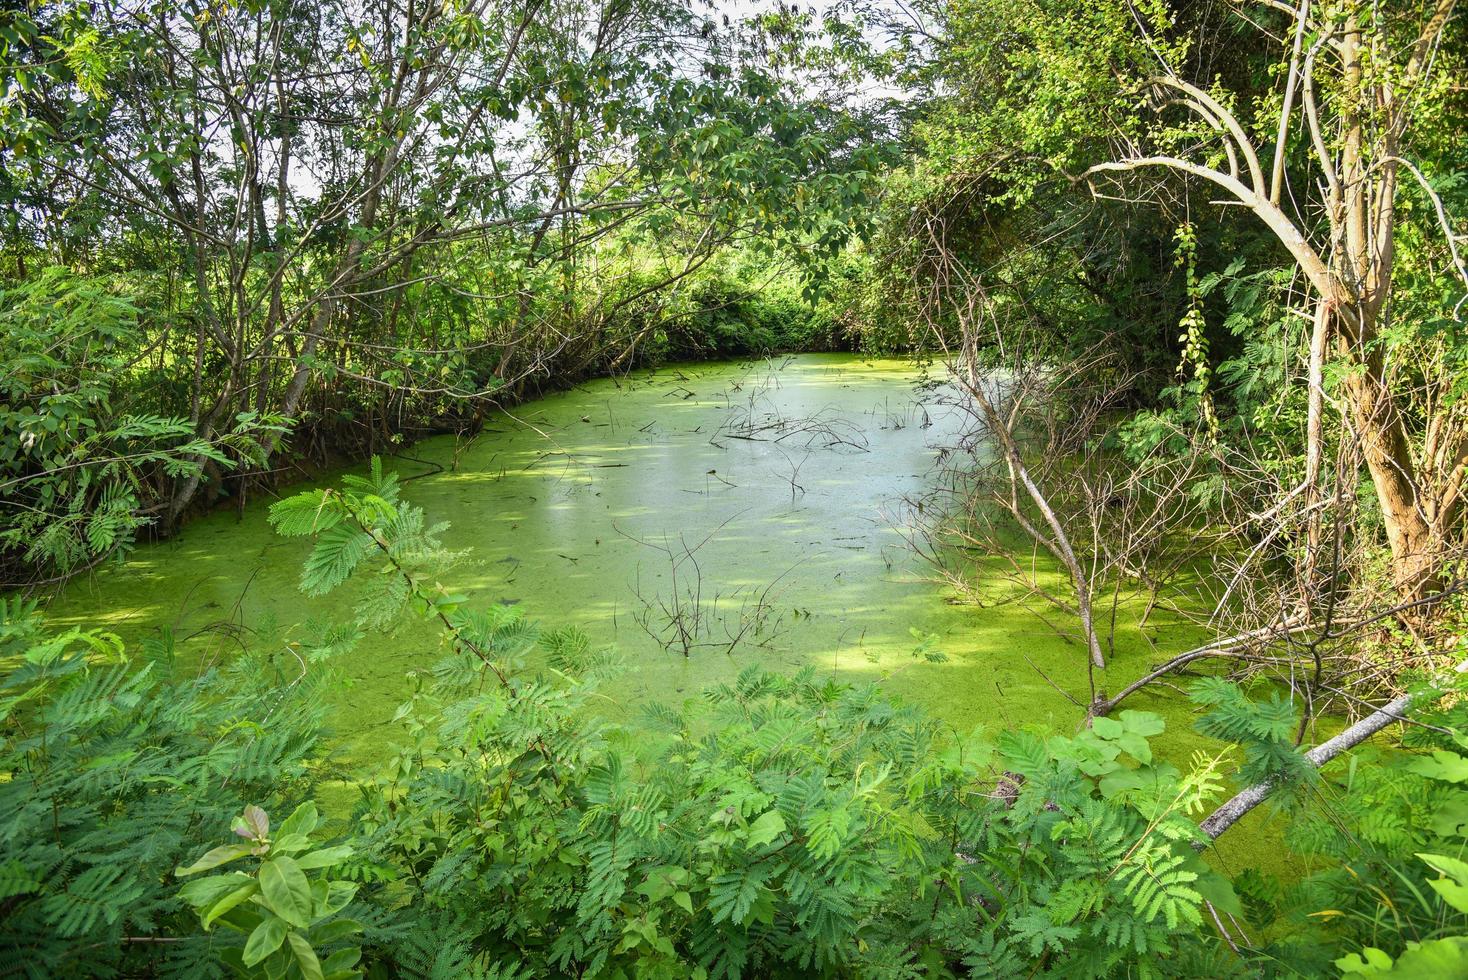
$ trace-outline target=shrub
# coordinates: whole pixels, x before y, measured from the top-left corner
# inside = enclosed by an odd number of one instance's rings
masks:
[[[172,974],[196,976],[217,972],[212,940],[192,929],[170,874],[199,844],[227,830],[230,816],[252,801],[277,801],[308,796],[313,786],[308,761],[315,751],[327,672],[284,673],[263,656],[246,656],[230,667],[185,680],[167,680],[171,658],[166,637],[131,660],[116,636],[100,631],[48,631],[30,602],[0,602],[0,663],[7,665],[0,687],[0,916],[0,972],[38,977]]]
[[[510,610],[472,611],[462,598],[424,584],[447,555],[420,511],[401,500],[397,481],[375,467],[371,478],[349,478],[343,490],[306,493],[276,505],[271,518],[282,532],[317,537],[302,580],[308,591],[324,592],[375,566],[361,610],[374,619],[406,606],[441,625],[449,654],[416,677],[416,691],[397,713],[411,740],[369,785],[353,821],[369,900],[428,920],[445,950],[472,950],[484,965],[525,966],[533,973],[595,976],[910,975],[967,964],[976,972],[1002,975],[1022,963],[1093,975],[1172,953],[1180,964],[1209,951],[1199,930],[1203,900],[1235,909],[1228,883],[1196,857],[1193,815],[1220,786],[1216,759],[1200,759],[1188,775],[1154,760],[1147,739],[1163,730],[1157,716],[1127,711],[1071,738],[1009,733],[996,742],[955,735],[874,688],[836,684],[808,672],[784,679],[753,665],[685,711],[656,706],[636,729],[601,725],[588,710],[599,678],[617,667],[572,629],[540,634]],[[412,954],[389,927],[367,935],[389,961]]]

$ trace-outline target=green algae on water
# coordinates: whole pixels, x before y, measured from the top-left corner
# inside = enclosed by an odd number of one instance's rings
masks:
[[[963,417],[913,361],[806,354],[777,361],[680,365],[587,384],[490,417],[474,439],[432,438],[383,463],[406,479],[405,495],[433,520],[450,523],[445,544],[467,555],[443,576],[445,585],[477,602],[515,605],[544,626],[576,625],[598,645],[615,645],[626,668],[604,688],[606,712],[615,717],[651,700],[676,702],[733,677],[753,661],[786,673],[808,666],[842,681],[877,681],[961,731],[1029,726],[1074,731],[1089,693],[1084,649],[1016,602],[985,607],[955,604],[910,552],[900,527],[903,502],[930,487],[939,450],[954,443]],[[351,618],[352,590],[310,600],[296,589],[307,542],[276,537],[266,522],[267,502],[258,501],[239,514],[217,513],[196,521],[168,542],[140,548],[124,563],[73,583],[52,603],[53,617],[114,629],[132,644],[164,628],[174,631],[182,663],[198,665],[234,654],[241,644],[283,644],[325,624]],[[349,686],[331,713],[337,762],[347,770],[370,771],[397,736],[390,719],[409,689],[404,675],[439,658],[438,635],[421,624],[368,635],[337,665]],[[1154,618],[1147,630],[1120,628],[1108,675],[1126,680],[1142,672],[1160,651],[1185,649],[1194,637],[1188,625]],[[1158,752],[1183,766],[1194,749],[1218,747],[1193,733],[1186,701],[1163,688],[1137,695],[1127,707],[1158,712],[1168,721]],[[1236,852],[1242,864],[1260,864],[1246,838]],[[697,612],[692,648],[678,641]]]

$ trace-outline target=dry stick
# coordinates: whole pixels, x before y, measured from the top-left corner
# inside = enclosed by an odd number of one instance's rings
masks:
[[[1318,768],[1342,753],[1360,744],[1392,723],[1405,720],[1406,713],[1422,695],[1409,693],[1394,700],[1346,729],[1339,734],[1305,753],[1305,759]],[[1199,825],[1210,841],[1215,839],[1268,797],[1275,787],[1275,780],[1266,780],[1242,791],[1220,807]],[[1468,660],[1463,660],[1453,669],[1457,673],[1468,673]],[[1433,703],[1440,697],[1442,692],[1426,695],[1422,703]],[[1195,849],[1203,850],[1208,842],[1199,841],[1194,844]]]
[[[1033,480],[1020,455],[1010,429],[984,393],[977,372],[976,351],[965,350],[968,395],[979,405],[991,430],[999,440],[1012,475],[1022,485],[1045,519],[1053,534],[1053,538],[1048,538],[1029,526],[1016,504],[1010,508],[1013,515],[1037,541],[1047,547],[1068,569],[1077,593],[1077,606],[1085,633],[1090,666],[1103,669],[1107,666],[1094,629],[1091,611],[1090,583],[1072,548],[1063,526],[1047,500]],[[966,347],[972,340],[965,338]]]
[[[1310,621],[1296,618],[1221,638],[1173,657],[1125,687],[1112,698],[1097,698],[1090,708],[1092,715],[1105,715],[1114,710],[1123,700],[1161,678],[1197,660],[1215,657],[1233,657],[1252,644],[1268,640],[1287,638],[1292,634],[1314,628]]]
[[[1098,699],[1092,714],[1105,714],[1115,709],[1121,701],[1162,677],[1197,660],[1212,657],[1236,656],[1249,644],[1269,640],[1288,640],[1296,634],[1320,628],[1320,624],[1303,617],[1294,617],[1281,622],[1216,640],[1173,657],[1129,685],[1111,699]],[[1468,578],[1456,580],[1435,594],[1397,605],[1372,615],[1343,622],[1327,620],[1321,634],[1309,644],[1314,647],[1325,641],[1341,639],[1349,631],[1358,631],[1374,624],[1420,608],[1433,605],[1468,588]]]

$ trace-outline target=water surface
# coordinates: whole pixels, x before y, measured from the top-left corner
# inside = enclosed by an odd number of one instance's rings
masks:
[[[931,486],[937,455],[957,437],[962,420],[941,383],[910,362],[810,354],[782,360],[676,366],[591,383],[496,415],[472,442],[431,439],[386,463],[408,479],[404,493],[434,520],[452,523],[445,543],[469,554],[440,577],[444,585],[478,602],[516,605],[545,626],[574,625],[621,652],[626,668],[605,690],[604,709],[614,717],[649,699],[678,701],[756,661],[786,672],[809,665],[843,681],[877,680],[961,730],[1029,725],[1073,732],[1082,719],[1087,686],[1084,648],[1019,601],[960,606],[911,555],[899,527],[904,501]],[[353,589],[310,600],[296,589],[308,542],[273,535],[262,499],[243,511],[203,517],[167,543],[140,548],[124,563],[73,583],[51,607],[55,618],[115,629],[134,645],[172,627],[185,669],[235,655],[243,644],[281,650],[316,622],[350,620]],[[409,688],[404,675],[441,657],[436,631],[415,623],[370,636],[337,663],[350,685],[332,711],[334,753],[344,772],[367,772],[399,734],[390,718]],[[1189,629],[1155,614],[1144,633],[1123,614],[1110,669],[1113,688],[1197,639]],[[1160,712],[1169,726],[1155,747],[1182,766],[1194,749],[1220,749],[1192,732],[1188,701],[1162,686],[1134,697],[1127,707]],[[1260,813],[1210,854],[1225,866],[1278,865],[1277,832]],[[702,611],[686,657],[668,613]],[[1022,562],[1054,573],[1048,561],[1026,552]],[[675,588],[669,554],[681,559]]]
[[[1083,650],[1016,603],[985,608],[956,605],[912,557],[900,529],[903,502],[929,487],[938,451],[953,444],[962,421],[945,385],[909,361],[808,354],[780,360],[678,366],[593,382],[495,416],[471,443],[442,436],[386,463],[408,479],[404,494],[434,519],[451,523],[445,543],[469,555],[442,576],[445,585],[482,603],[514,604],[545,626],[572,624],[623,654],[627,669],[607,690],[610,713],[651,697],[675,701],[735,675],[754,659],[785,672],[809,665],[845,681],[876,679],[962,729],[1032,723],[1072,729],[1082,714],[1060,691],[1086,699]],[[240,643],[282,645],[312,622],[349,619],[353,590],[313,601],[296,590],[306,543],[273,535],[261,500],[240,514],[218,513],[195,522],[170,542],[139,549],[126,564],[73,584],[53,612],[112,627],[134,642],[166,625],[174,628],[187,663],[230,656]],[[353,686],[333,716],[339,745],[351,762],[371,761],[406,690],[404,672],[433,663],[439,654],[434,632],[414,625],[369,636],[340,664]],[[1151,645],[1137,630],[1121,634],[1117,666],[1148,658]],[[1168,645],[1168,626],[1158,623],[1149,639]]]

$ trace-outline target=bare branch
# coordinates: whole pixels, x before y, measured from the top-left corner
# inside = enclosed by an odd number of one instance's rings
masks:
[[[1402,695],[1325,742],[1305,753],[1306,761],[1319,768],[1346,751],[1360,744],[1391,724],[1405,720],[1408,711],[1441,698],[1441,691],[1426,697],[1413,693]],[[1247,788],[1222,805],[1199,825],[1210,840],[1214,840],[1261,803],[1277,788],[1274,781],[1266,781]],[[1468,659],[1455,665],[1455,673],[1468,673]],[[1203,850],[1206,842],[1196,842],[1195,849]]]

